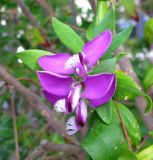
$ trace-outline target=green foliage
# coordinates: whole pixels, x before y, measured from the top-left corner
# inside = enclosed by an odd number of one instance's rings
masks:
[[[124,139],[124,135],[120,126],[119,121],[118,115],[116,110],[115,107],[113,107],[112,121],[109,125],[103,122],[96,112],[91,115],[93,121],[89,131],[88,132],[86,136],[83,140],[82,143],[82,147],[86,150],[93,160],[113,160],[118,158],[120,154],[120,150],[123,148],[127,148],[126,142]]]
[[[104,59],[105,58],[109,58],[111,56],[112,52],[113,52],[121,45],[128,39],[131,33],[133,28],[131,24],[129,27],[120,32],[113,36],[112,42],[108,50],[105,54],[103,58]]]
[[[111,99],[110,101],[102,106],[101,106],[97,108],[96,109],[97,112],[99,116],[103,121],[104,122],[107,124],[110,124],[112,120],[112,107],[113,103]]]
[[[153,151],[153,145],[150,146],[143,150],[139,153],[137,155],[138,160],[152,160],[153,158],[153,153],[152,155]]]
[[[97,21],[95,21],[91,24],[87,30],[86,35],[88,40],[90,40],[97,36],[99,34],[107,29],[111,29],[114,30],[115,26],[115,13],[113,7],[102,20],[97,24]]]
[[[91,74],[98,74],[104,72],[108,72],[113,73],[115,70],[116,61],[117,61],[116,57],[114,58],[112,58],[100,61],[100,63],[98,65],[94,66],[93,70],[92,68]]]
[[[78,36],[74,30],[67,25],[66,25],[55,18],[52,18],[52,25],[58,37],[61,41],[64,44],[69,48],[75,53],[79,53],[82,52],[82,48],[84,44],[80,37]]]
[[[47,51],[32,49],[29,50],[26,50],[22,52],[16,54],[16,56],[24,62],[24,64],[25,64],[30,68],[33,70],[40,70],[40,68],[38,64],[38,61],[39,57],[46,55],[50,55],[53,54]]]
[[[149,69],[144,79],[143,84],[145,90],[147,91],[153,84],[153,68]]]
[[[153,42],[153,35],[152,37],[153,33],[153,18],[150,18],[145,24],[144,29],[145,35],[144,35],[147,42],[151,45]]]
[[[136,6],[134,1],[132,0],[120,0],[123,5],[125,8],[128,15],[132,16],[136,16]]]
[[[125,106],[120,103],[118,103],[118,108],[121,114],[123,120],[125,124],[127,130],[129,134],[129,136],[131,140],[132,144],[136,146],[139,145],[139,144],[141,140],[141,134],[140,127],[135,117],[131,111]]]
[[[151,98],[147,95],[143,93],[134,80],[132,80],[132,78],[126,74],[120,71],[116,71],[117,81],[117,86],[116,91],[114,97],[115,99],[120,100],[133,100],[138,96],[144,96],[144,98],[146,98],[147,105],[145,109],[145,113],[147,114],[150,110],[151,112],[152,106],[152,102]]]

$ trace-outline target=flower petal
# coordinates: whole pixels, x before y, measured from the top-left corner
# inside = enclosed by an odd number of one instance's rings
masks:
[[[40,66],[43,70],[49,71],[60,74],[72,74],[74,72],[73,69],[67,68],[65,68],[65,64],[67,60],[72,56],[66,53],[58,53],[60,54],[53,55],[49,55],[43,56],[39,58],[38,62]]]
[[[83,127],[85,125],[87,118],[87,106],[85,102],[85,100],[81,100],[80,99],[79,104],[76,111],[76,121],[79,126]]]
[[[51,94],[45,90],[43,90],[43,93],[45,97],[49,102],[51,105],[54,105],[55,103],[56,102],[60,99],[67,98],[64,96],[59,96]]]
[[[116,79],[115,79],[112,84],[107,93],[102,97],[98,99],[93,99],[89,100],[91,108],[92,107],[97,107],[102,105],[108,102],[113,96],[115,92],[116,86]]]
[[[104,74],[100,74],[91,76],[87,76],[85,81],[84,82],[84,90],[82,94],[82,96],[88,99],[98,99],[105,96],[112,87],[115,80],[116,79],[115,74],[107,73],[102,73]]]
[[[73,112],[77,106],[81,95],[81,88],[82,88],[81,84],[78,84],[74,85],[70,92],[68,96],[68,107],[70,112]]]
[[[67,121],[66,126],[67,133],[70,135],[73,135],[78,131],[85,125],[87,118],[87,106],[84,100],[80,100],[76,111],[76,117],[72,117]]]
[[[73,80],[71,77],[67,76],[61,75],[54,73],[46,71],[39,71],[38,73],[38,77],[40,81],[41,85],[43,88],[45,90],[51,94],[57,95],[60,96],[64,96],[69,95],[67,94],[71,91],[70,90]]]
[[[83,48],[83,53],[84,63],[88,64],[88,65],[90,68],[95,65],[97,61],[98,61],[100,57],[102,57],[109,47],[111,43],[112,39],[112,35],[110,30],[106,30],[108,31],[103,32],[95,38],[92,40],[86,43]]]

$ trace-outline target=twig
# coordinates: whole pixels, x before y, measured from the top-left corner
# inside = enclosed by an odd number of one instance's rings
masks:
[[[128,133],[126,129],[126,127],[123,120],[119,110],[118,107],[118,105],[116,101],[114,102],[119,116],[121,122],[122,128],[126,138],[128,145],[130,151],[132,151],[131,143],[129,138]]]
[[[54,15],[54,11],[52,6],[49,2],[48,4],[46,0],[36,0],[37,3],[41,6],[48,16],[49,16],[53,17]]]
[[[74,23],[76,24],[77,11],[75,5],[74,0],[69,0],[69,4],[71,11]]]
[[[95,0],[88,0],[92,9],[95,14],[96,12],[97,1]]]
[[[140,96],[136,98],[136,106],[138,109],[145,123],[149,130],[151,130],[153,127],[153,122],[152,113],[150,113],[146,115],[144,115],[144,111],[146,104],[146,103],[145,99],[141,96]],[[135,72],[134,71],[132,66],[128,57],[126,57],[118,61],[119,64],[121,69],[130,76],[131,76],[133,80],[137,82],[138,86],[142,88],[140,84],[139,80]]]
[[[22,81],[27,81],[37,86],[39,86],[39,83],[29,78],[24,77],[21,77],[17,78],[17,80]]]
[[[79,31],[84,32],[86,32],[86,30],[81,28],[77,26],[66,24],[68,25],[72,28]]]
[[[33,160],[37,158],[38,157],[42,156],[46,151],[49,152],[62,152],[70,154],[74,154],[74,155],[78,153],[80,150],[80,148],[78,146],[69,144],[54,144],[50,143],[46,140],[45,140],[43,141],[42,141],[38,147],[25,159],[28,160]]]
[[[142,147],[149,137],[147,134],[142,141],[137,147],[137,150],[134,152],[136,153],[140,152],[139,151]]]
[[[40,101],[40,97],[39,97],[34,93],[26,88],[17,80],[12,76],[0,65],[0,76],[2,79],[6,81],[6,83],[12,85],[20,94],[20,95],[24,97],[24,98],[27,102],[32,107],[42,115],[54,130],[60,134],[66,141],[71,143],[78,144],[77,140],[74,137],[68,136],[63,125],[61,123],[57,118],[54,112],[51,111],[45,104]]]
[[[13,87],[10,89],[11,97],[11,108],[13,119],[13,123],[14,137],[15,142],[16,154],[15,153],[16,157],[16,160],[20,160],[19,150],[18,137],[17,129],[16,124],[16,116],[15,109],[15,105],[14,100],[15,102],[14,98],[14,94],[15,94]]]
[[[22,10],[24,14],[29,20],[34,27],[38,28],[38,29],[44,38],[45,42],[47,42],[51,47],[52,45],[48,38],[46,34],[41,27],[40,27],[35,18],[31,13],[29,9],[23,0],[16,0],[17,4],[19,5]]]

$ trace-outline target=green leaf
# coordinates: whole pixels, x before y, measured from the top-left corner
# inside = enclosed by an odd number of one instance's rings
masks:
[[[120,100],[133,100],[138,96],[142,96],[146,99],[147,105],[145,110],[145,114],[149,112],[150,110],[151,112],[152,106],[152,101],[150,97],[141,91],[141,90],[133,79],[129,76],[123,72],[119,71],[114,72],[116,73],[117,79],[117,86],[116,91],[114,97],[115,99]]]
[[[16,53],[16,56],[23,61],[23,63],[27,65],[27,66],[33,70],[40,70],[40,68],[38,64],[38,59],[42,56],[47,55],[51,55],[52,53],[47,51],[32,49],[28,50],[26,50],[22,52]]]
[[[98,3],[97,12],[95,18],[95,24],[98,24],[96,25],[100,24],[100,23],[106,15],[108,11],[108,7],[107,0],[99,0]]]
[[[118,106],[118,108],[120,112],[124,122],[130,138],[133,145],[137,146],[137,144],[138,146],[141,140],[141,132],[140,127],[135,117],[131,111],[125,106],[119,103],[117,104]]]
[[[115,71],[116,59],[117,58],[112,58],[108,59],[101,61],[100,62],[98,65],[94,66],[94,67],[91,72],[91,74],[98,74],[104,72],[109,72],[113,73]]]
[[[90,40],[94,38],[102,32],[106,30],[106,29],[110,29],[114,30],[115,26],[115,13],[113,9],[113,7],[102,20],[98,25],[97,22],[94,21],[89,27],[87,30],[87,31],[86,35],[88,40]]]
[[[120,151],[120,155],[118,159],[116,160],[138,160],[136,156],[133,154],[135,153],[133,153],[128,150],[124,148],[123,147]]]
[[[54,16],[52,19],[52,24],[53,28],[56,33],[58,37],[61,41],[64,44],[69,48],[75,53],[77,53],[82,52],[82,48],[84,44],[84,42],[82,40],[77,34],[74,30],[67,25],[61,22],[57,19]]]
[[[3,138],[8,139],[13,138],[13,130],[11,128],[5,127],[0,127],[0,138]]]
[[[114,160],[118,158],[119,157],[120,149],[123,147],[127,147],[127,144],[125,140],[124,139],[124,135],[120,126],[117,112],[115,107],[113,107],[112,122],[108,125],[103,122],[97,114],[98,113],[94,112],[95,115],[92,114],[93,122],[93,126],[91,126],[89,131],[83,140],[81,144],[82,147],[86,150],[93,160]]]
[[[129,27],[120,32],[113,36],[112,42],[108,50],[105,54],[103,58],[104,59],[105,58],[109,58],[110,57],[112,52],[114,51],[128,39],[132,31],[133,27],[131,24]]]
[[[153,145],[150,146],[143,150],[139,153],[137,155],[138,160],[153,160],[153,153],[152,155],[153,151]]]
[[[149,70],[146,75],[143,82],[144,88],[146,92],[153,84],[153,68],[149,69]]]
[[[135,17],[136,15],[136,6],[134,1],[132,0],[120,0],[121,4],[122,3],[125,8],[128,15],[131,16]]]
[[[96,109],[97,112],[100,117],[104,123],[109,124],[111,123],[112,119],[112,100],[110,100],[110,101],[102,106],[101,106],[97,108]]]
[[[153,33],[153,18],[151,18],[145,23],[144,30],[144,36],[146,41],[150,44],[152,44],[153,42],[153,35],[152,37]]]

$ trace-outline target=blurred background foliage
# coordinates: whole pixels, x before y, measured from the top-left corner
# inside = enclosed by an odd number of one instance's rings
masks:
[[[16,58],[15,53],[21,51],[34,48],[47,50],[54,53],[70,51],[63,45],[61,43],[53,30],[51,23],[51,17],[54,16],[63,22],[71,26],[80,35],[85,39],[85,31],[91,23],[94,16],[94,11],[91,9],[90,4],[87,0],[46,0],[51,9],[49,12],[43,8],[39,0],[24,0],[30,12],[33,16],[37,24],[31,22],[27,16],[25,16],[21,9],[15,0],[0,0],[0,64],[3,64],[8,70],[11,73],[20,80],[25,86],[39,95],[43,99],[40,88],[37,86],[38,81],[35,73],[23,64],[22,61]],[[130,57],[133,67],[146,91],[149,95],[153,97],[153,88],[151,88],[153,79],[153,69],[152,71],[153,63],[153,18],[153,0],[121,0],[117,2],[113,1],[116,5],[116,28],[117,32],[124,28],[128,27],[132,23],[134,27],[131,37],[126,42],[123,47],[126,54]],[[52,142],[62,143],[63,139],[56,134],[46,123],[42,117],[26,104],[21,96],[15,93],[15,100],[17,120],[17,126],[21,159],[24,159],[34,148],[38,146],[41,140],[46,139]],[[14,137],[12,121],[11,102],[10,100],[11,94],[7,93],[2,80],[0,83],[0,160],[14,159],[14,152],[15,148],[14,141]],[[135,115],[141,125],[141,129],[144,136],[147,133],[146,128],[132,102],[126,105],[128,105]],[[152,143],[152,139],[145,144],[146,146]]]

